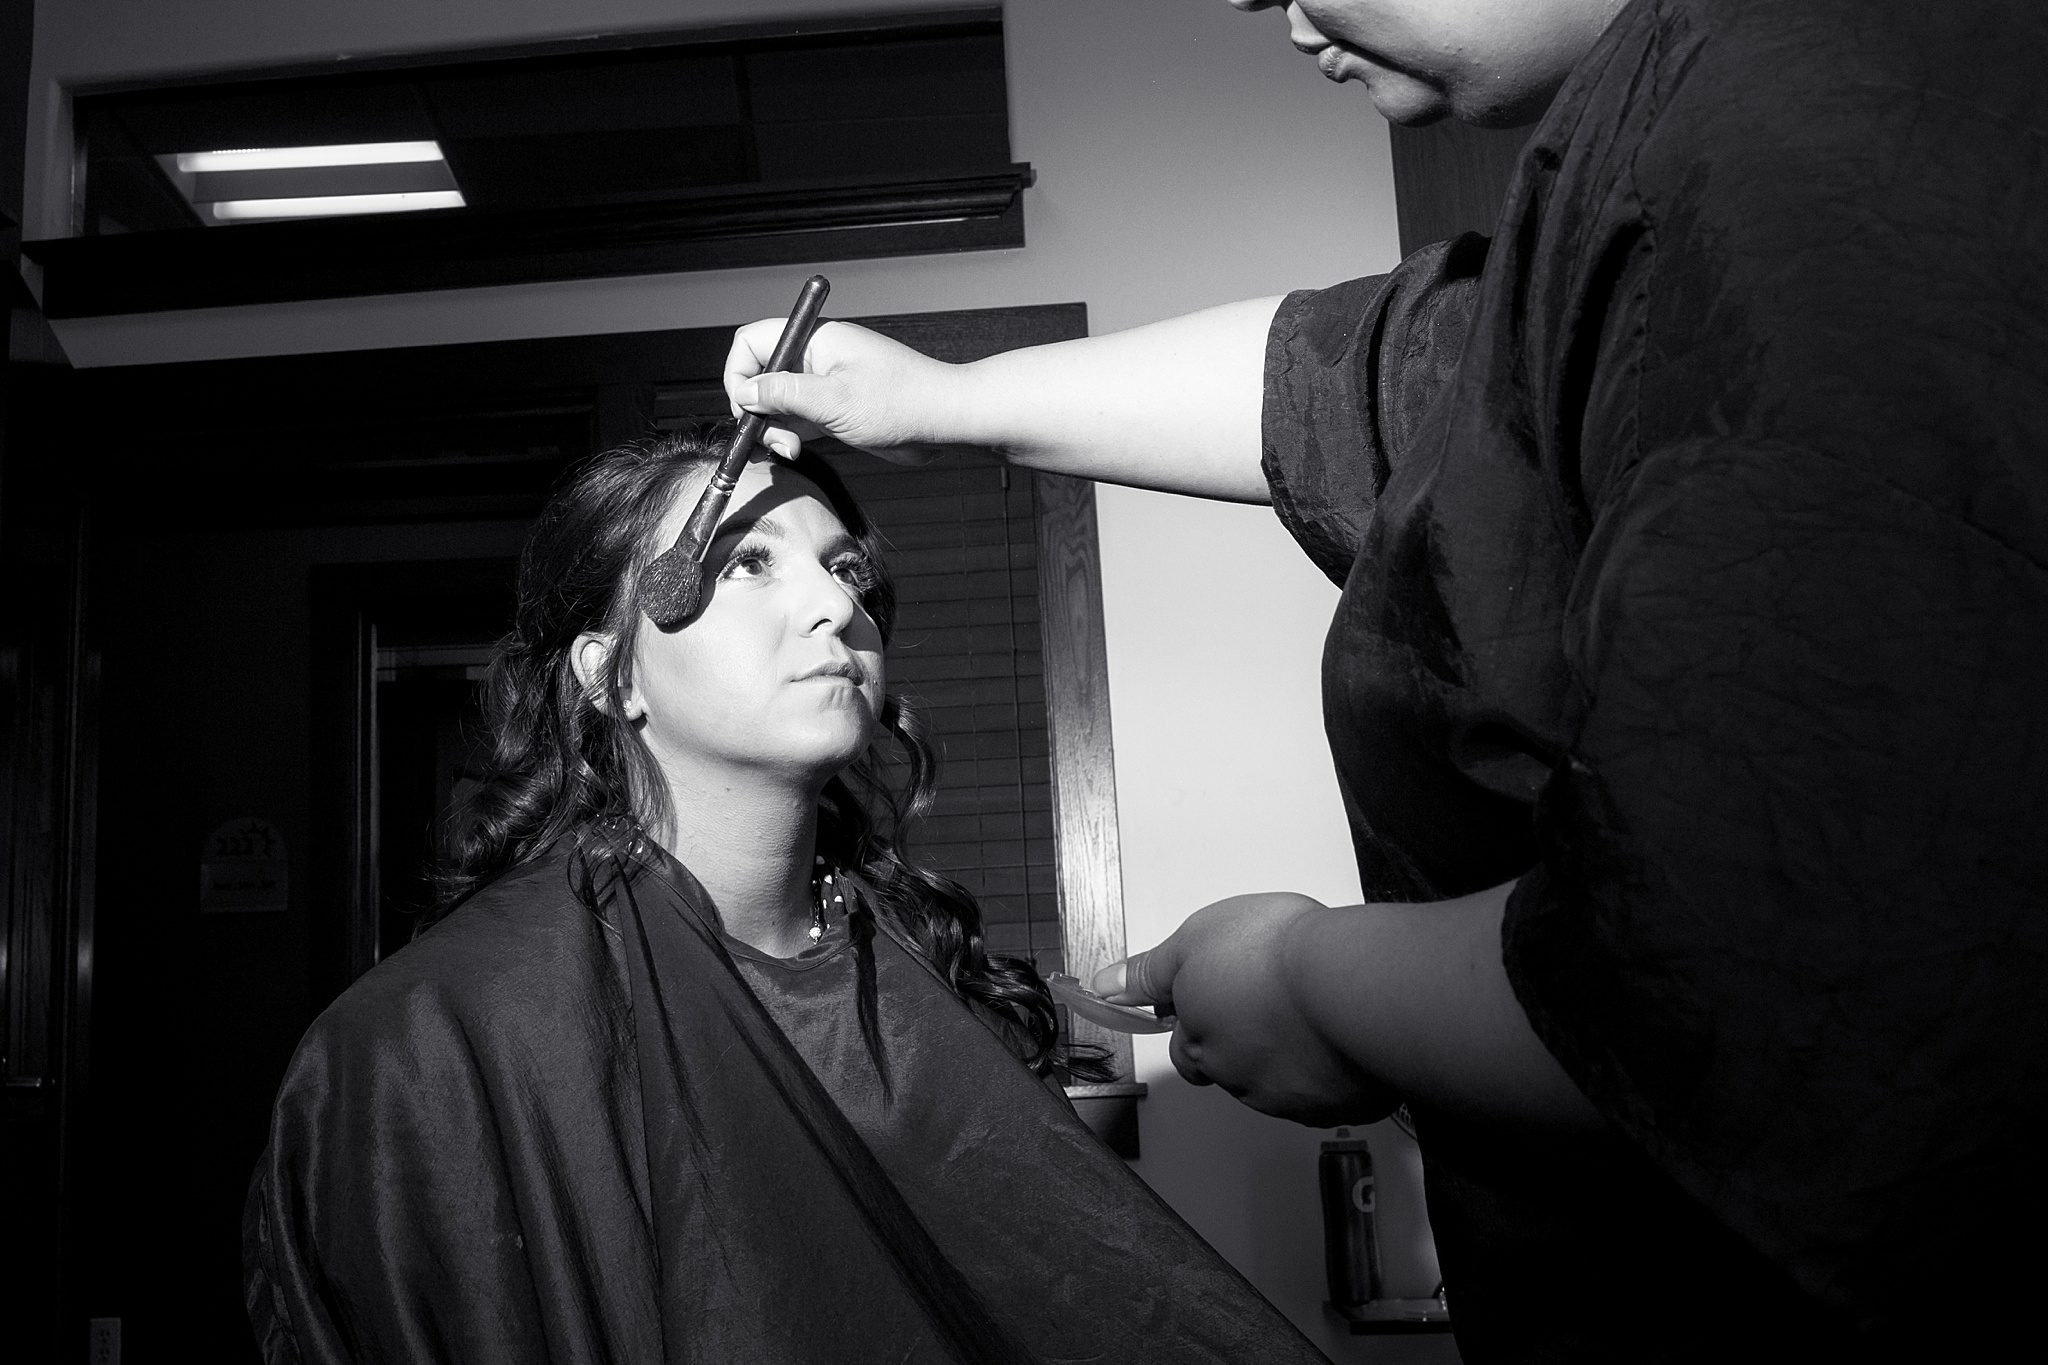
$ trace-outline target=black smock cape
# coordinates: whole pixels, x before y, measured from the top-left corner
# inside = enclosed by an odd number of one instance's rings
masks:
[[[610,887],[595,915],[573,895],[567,858],[507,874],[349,989],[312,1027],[288,1070],[245,1216],[249,1309],[267,1362],[318,1362],[782,1362],[1320,1362],[1324,1358],[1136,1178],[1011,1051],[992,1020],[972,1012],[888,933],[849,936],[845,922],[797,960],[768,959],[723,936],[703,890],[671,859]],[[861,1035],[854,982],[872,970],[889,1095]]]
[[[1326,717],[1368,899],[1429,902],[1516,880],[1503,936],[1508,976],[1539,1035],[1613,1125],[1611,1142],[1561,1141],[1427,1111],[1417,1114],[1448,1294],[1466,1361],[1689,1357],[1814,1345],[1822,1357],[2009,1331],[2042,1291],[2048,1030],[2048,18],[2021,0],[1636,0],[1573,75],[1527,146],[1497,232],[1421,251],[1390,275],[1287,298],[1267,350],[1266,466],[1279,516],[1343,592],[1324,655]]]

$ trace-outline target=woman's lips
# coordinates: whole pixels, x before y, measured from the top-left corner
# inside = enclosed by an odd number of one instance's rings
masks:
[[[823,664],[798,676],[795,681],[820,680],[842,680],[859,687],[865,680],[865,674],[858,664],[850,661]]]

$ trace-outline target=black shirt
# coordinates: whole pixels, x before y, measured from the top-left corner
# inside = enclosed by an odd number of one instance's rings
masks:
[[[2048,33],[2036,5],[1993,0],[1637,0],[1574,74],[1527,146],[1494,240],[1470,237],[1417,254],[1392,275],[1289,297],[1272,326],[1265,459],[1278,514],[1343,592],[1325,652],[1325,713],[1368,898],[1430,901],[1517,879],[1503,936],[1507,972],[1537,1031],[1617,1133],[1607,1150],[1420,1115],[1451,1302],[1469,1360],[1675,1352],[1727,1317],[1883,1344],[1920,1330],[1967,1334],[2010,1312],[2045,1268],[2034,1230],[2045,1212],[2039,1156],[2048,1092],[2048,124]]]

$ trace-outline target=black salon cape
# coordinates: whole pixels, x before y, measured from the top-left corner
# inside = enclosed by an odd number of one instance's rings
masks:
[[[700,887],[672,860],[605,896],[602,917],[578,904],[562,859],[505,876],[351,987],[309,1030],[285,1079],[244,1218],[248,1308],[267,1362],[668,1362],[876,1362],[1320,1362],[1324,1358],[1163,1204],[1012,1053],[998,1034],[886,934],[872,940],[889,1101],[862,1041],[853,1002],[858,959],[841,926],[821,948],[784,964],[727,944]]]
[[[1343,592],[1324,655],[1326,719],[1368,899],[1431,901],[1517,880],[1505,926],[1505,966],[1534,1027],[1619,1135],[1590,1145],[1418,1114],[1449,1299],[1467,1361],[1711,1355],[1714,1333],[1745,1354],[1807,1332],[1841,1350],[1871,1351],[1928,1331],[1955,1347],[2041,1302],[2048,1049],[2048,16],[2020,0],[1637,0],[1574,74],[1524,152],[1498,232],[1421,251],[1391,275],[1288,298],[1272,326],[1267,368],[1266,467],[1279,516]]]

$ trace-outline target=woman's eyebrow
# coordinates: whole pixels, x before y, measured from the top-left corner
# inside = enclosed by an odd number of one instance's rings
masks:
[[[723,524],[711,543],[711,551],[719,552],[739,541],[757,534],[767,539],[786,544],[792,539],[790,530],[771,510],[754,517],[734,517]],[[842,527],[833,534],[827,537],[819,547],[820,557],[836,555],[848,551],[865,552],[861,542],[850,532]]]
[[[755,517],[735,517],[724,523],[713,537],[713,546],[758,534],[773,540],[785,541],[789,538],[786,528],[777,520],[772,512],[767,512]]]

